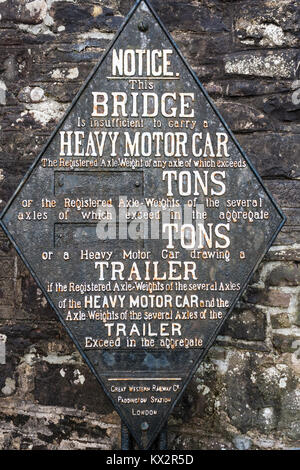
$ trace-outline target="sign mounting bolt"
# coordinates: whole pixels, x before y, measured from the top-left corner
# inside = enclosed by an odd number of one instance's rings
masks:
[[[149,27],[148,24],[144,23],[146,22],[141,21],[138,26],[138,28],[141,32],[145,32],[148,31]]]
[[[147,422],[143,422],[141,425],[141,430],[143,431],[147,431],[149,428],[149,424]]]

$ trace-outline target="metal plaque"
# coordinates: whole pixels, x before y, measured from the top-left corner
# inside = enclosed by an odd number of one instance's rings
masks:
[[[151,446],[245,288],[250,278],[284,223],[285,218],[195,75],[184,59],[147,0],[138,0],[108,49],[79,92],[68,111],[3,212],[0,223],[92,371],[106,392],[140,448],[146,449]]]

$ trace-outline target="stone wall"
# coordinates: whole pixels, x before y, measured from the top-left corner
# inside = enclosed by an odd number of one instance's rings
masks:
[[[299,157],[300,131],[299,50],[300,6],[298,0],[152,0],[153,5],[213,99],[260,174],[287,216],[287,223],[262,263],[241,301],[169,419],[169,448],[174,449],[283,449],[300,447],[300,268],[300,174]],[[0,449],[120,449],[120,420],[26,269],[1,230],[0,238]],[[132,5],[133,0],[0,0],[0,210],[4,207],[88,74],[107,46]]]

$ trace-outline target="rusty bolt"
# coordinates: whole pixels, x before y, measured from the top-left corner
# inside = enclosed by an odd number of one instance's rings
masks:
[[[142,22],[139,23],[138,28],[141,32],[146,32],[149,28],[149,27],[146,23],[142,21]]]
[[[147,431],[149,428],[149,424],[147,422],[143,422],[141,425],[141,430],[143,431]]]

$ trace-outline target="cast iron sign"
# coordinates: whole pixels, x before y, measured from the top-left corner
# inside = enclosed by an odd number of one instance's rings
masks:
[[[284,217],[195,75],[187,64],[147,0],[138,0],[105,54],[80,91],[68,111],[3,212],[1,224],[92,371],[106,392],[140,448],[150,447],[246,286],[252,274],[284,223]]]

